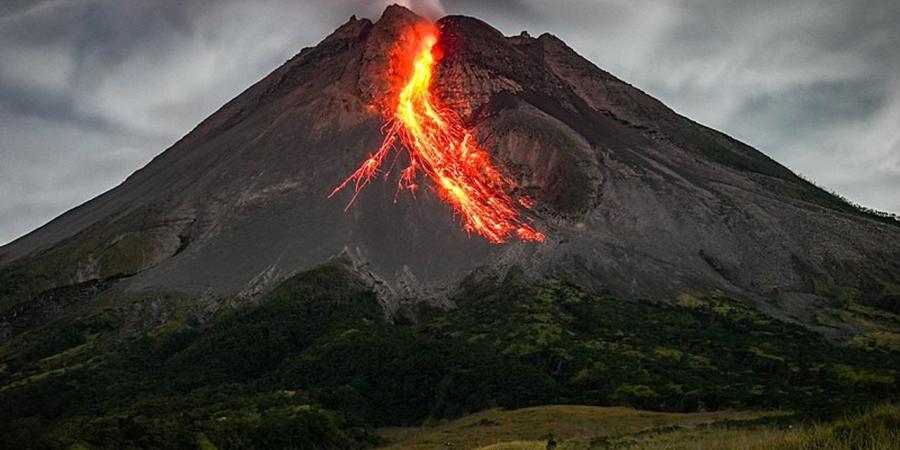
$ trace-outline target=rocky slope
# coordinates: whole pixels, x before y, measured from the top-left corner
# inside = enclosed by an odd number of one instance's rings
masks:
[[[824,331],[860,331],[854,324],[822,322],[822,311],[851,301],[892,307],[900,290],[900,226],[861,212],[803,180],[758,151],[674,113],[664,105],[585,60],[552,35],[507,37],[477,19],[452,16],[440,20],[444,57],[438,69],[438,90],[477,130],[498,163],[535,200],[535,223],[549,238],[542,244],[516,242],[496,247],[461,230],[448,208],[426,189],[417,200],[401,194],[395,203],[395,182],[373,182],[348,212],[343,211],[349,196],[329,200],[326,195],[381,143],[382,114],[371,105],[384,90],[389,51],[398,34],[421,18],[394,5],[376,22],[353,18],[316,47],[306,49],[219,110],[173,146],[115,188],[0,249],[0,326],[7,336],[28,328],[25,324],[64,313],[81,304],[114,303],[118,297],[154,302],[163,293],[186,294],[199,317],[226,305],[253,301],[281,280],[344,253],[380,292],[390,313],[405,299],[428,299],[440,303],[467,277],[499,274],[516,265],[532,278],[560,277],[589,289],[635,298],[673,299],[681,293],[719,290],[756,305],[765,312]],[[46,291],[72,285],[86,299],[47,295]]]

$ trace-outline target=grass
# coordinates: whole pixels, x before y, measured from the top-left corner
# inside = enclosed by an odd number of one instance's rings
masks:
[[[651,430],[675,427],[691,428],[723,421],[744,421],[785,415],[780,412],[741,412],[663,413],[643,411],[622,407],[600,407],[565,405],[550,405],[507,411],[494,409],[437,425],[418,428],[386,428],[379,430],[379,434],[394,443],[387,449],[421,449],[442,448],[449,444],[455,449],[467,449],[486,448],[494,449],[545,448],[547,436],[552,434],[560,441],[586,439],[609,438],[646,432]]]
[[[727,427],[712,427],[701,430],[687,430],[635,439],[630,442],[623,440],[616,443],[616,447],[638,450],[724,450],[735,449],[758,450],[799,450],[803,449],[824,450],[894,450],[900,442],[900,408],[893,406],[881,406],[865,414],[828,424],[818,424],[797,426]]]
[[[864,348],[877,348],[895,352],[900,351],[900,315],[861,304],[857,302],[851,302],[845,309],[837,312],[838,318],[837,323],[849,323],[857,326],[863,331],[849,339],[848,344],[855,347]]]
[[[51,377],[64,374],[70,370],[78,369],[84,366],[84,364],[79,363],[71,366],[48,370],[29,376],[25,378],[3,386],[0,386],[0,391],[5,391],[5,390],[45,380]]]
[[[546,450],[546,443],[543,441],[512,441],[514,442],[509,442],[482,447],[478,450]]]
[[[395,441],[384,450],[446,448],[484,450],[547,450],[548,437],[552,432],[559,450],[627,449],[636,450],[799,450],[804,449],[827,450],[893,450],[900,441],[900,408],[893,406],[881,406],[861,415],[825,424],[790,424],[794,418],[785,417],[785,413],[732,412],[680,414],[651,413],[632,409],[555,405],[509,411],[491,410],[432,427],[417,429],[383,429],[380,434]]]
[[[83,343],[67,349],[55,354],[41,359],[39,363],[46,365],[51,365],[55,363],[63,362],[68,359],[72,358],[85,352],[96,339],[99,335],[99,333],[92,333],[85,336],[85,342]]]

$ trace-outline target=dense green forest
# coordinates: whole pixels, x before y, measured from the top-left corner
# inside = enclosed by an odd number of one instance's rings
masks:
[[[652,302],[586,293],[562,281],[530,284],[515,269],[501,279],[470,281],[454,300],[459,307],[449,312],[420,307],[410,319],[387,321],[376,296],[340,264],[330,264],[286,280],[258,305],[230,312],[204,324],[173,321],[116,346],[100,345],[98,337],[117,328],[114,322],[101,314],[65,320],[46,330],[26,348],[8,351],[0,375],[0,448],[365,448],[385,443],[373,430],[383,426],[411,426],[451,419],[494,407],[511,408],[548,404],[623,405],[647,410],[686,412],[729,409],[790,410],[808,417],[829,417],[871,404],[900,399],[896,370],[900,367],[900,352],[890,349],[841,346],[801,327],[774,320],[722,295],[681,295],[674,303]],[[49,371],[47,361],[62,361]]]

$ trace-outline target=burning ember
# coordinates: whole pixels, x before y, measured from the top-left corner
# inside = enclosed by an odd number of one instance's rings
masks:
[[[441,55],[437,46],[439,31],[433,24],[422,24],[411,29],[395,47],[391,65],[391,87],[384,142],[376,153],[371,156],[346,180],[331,193],[330,198],[352,183],[355,191],[348,209],[361,191],[378,173],[379,168],[398,142],[407,150],[410,165],[401,171],[398,190],[407,189],[414,193],[420,186],[415,182],[420,169],[432,180],[435,190],[443,201],[451,205],[461,218],[464,229],[469,233],[478,233],[493,243],[504,243],[514,234],[524,240],[543,241],[544,235],[525,223],[508,192],[516,187],[514,182],[501,174],[493,165],[487,152],[479,146],[471,130],[467,129],[457,113],[442,106],[438,98],[432,94],[431,87],[434,67]],[[523,198],[517,203],[524,208],[530,208],[530,200]]]

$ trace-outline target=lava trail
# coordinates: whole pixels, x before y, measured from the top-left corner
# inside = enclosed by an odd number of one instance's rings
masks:
[[[410,29],[396,46],[391,59],[392,87],[388,110],[384,143],[353,174],[332,192],[331,197],[349,185],[354,185],[354,195],[347,207],[349,208],[360,192],[377,174],[385,159],[399,143],[408,153],[409,165],[401,172],[398,190],[407,189],[413,192],[419,187],[416,181],[420,170],[433,181],[434,189],[442,200],[451,205],[461,218],[464,229],[469,233],[475,232],[493,243],[505,243],[513,234],[524,240],[543,241],[544,235],[520,219],[519,209],[509,194],[516,186],[514,182],[501,174],[493,165],[488,154],[479,144],[456,112],[444,107],[431,91],[434,68],[441,55],[438,45],[439,31],[433,24],[421,24]],[[526,209],[531,204],[527,198],[521,198],[517,204]]]

